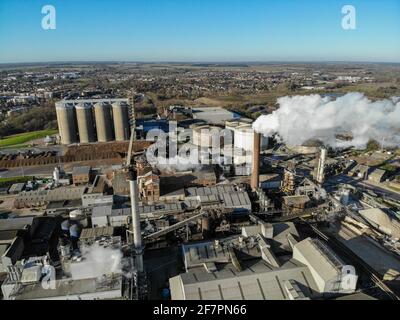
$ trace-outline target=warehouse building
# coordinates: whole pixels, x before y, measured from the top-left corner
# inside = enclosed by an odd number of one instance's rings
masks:
[[[247,192],[235,189],[234,185],[218,185],[211,187],[192,187],[186,189],[186,200],[196,200],[200,203],[202,208],[216,208],[221,207],[226,208],[233,209],[235,213],[251,213],[251,202]]]
[[[214,124],[225,124],[226,121],[230,121],[241,118],[241,116],[237,114],[220,107],[196,107],[192,109],[193,120],[201,120],[207,122],[205,123]]]
[[[124,208],[114,208],[110,205],[106,206],[93,207],[91,217],[93,226],[100,227],[110,226],[117,227],[128,224],[132,214],[130,207]],[[168,215],[180,214],[188,210],[193,210],[199,206],[198,202],[194,201],[190,201],[181,201],[170,203],[161,203],[150,205],[139,205],[139,212],[142,219],[153,219]]]
[[[64,201],[69,200],[81,200],[82,196],[87,188],[82,186],[80,187],[61,187],[51,190],[40,190],[25,192],[20,193],[14,200],[14,207],[19,209],[23,208],[38,207],[44,206],[52,202]]]
[[[272,246],[277,236],[287,229],[282,225],[275,229],[276,225],[272,225],[272,232],[245,237],[241,236],[223,239],[212,242],[190,244],[182,246],[184,261],[186,272],[170,279],[171,296],[173,300],[304,300],[354,293],[357,281],[354,267],[346,265],[336,256],[330,248],[317,240],[308,238],[299,242],[297,234],[287,233],[279,239],[285,241],[285,246],[291,250],[287,255],[277,254],[276,247]]]

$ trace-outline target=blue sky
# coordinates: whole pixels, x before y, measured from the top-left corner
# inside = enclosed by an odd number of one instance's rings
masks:
[[[190,0],[4,0],[0,0],[0,63],[13,62],[112,60],[133,61],[363,61],[400,62],[400,0]],[[345,30],[341,29],[342,5],[353,4],[357,11],[357,30]],[[42,14],[41,7],[48,4],[55,5],[57,12],[57,29],[44,31],[41,27]]]

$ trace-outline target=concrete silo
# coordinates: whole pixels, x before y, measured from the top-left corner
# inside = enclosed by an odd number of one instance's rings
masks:
[[[61,143],[65,145],[76,143],[78,142],[77,131],[75,116],[75,109],[73,104],[69,104],[61,102],[57,102],[56,105],[56,110],[59,132],[61,139]]]
[[[77,121],[79,133],[80,143],[90,143],[96,141],[94,125],[92,104],[88,103],[80,103],[76,105],[76,111]]]
[[[122,141],[129,140],[130,136],[129,110],[129,105],[125,102],[124,102],[119,101],[112,104],[113,116],[114,121],[115,139],[117,141]]]
[[[113,140],[114,136],[111,113],[111,105],[106,102],[99,102],[94,105],[95,118],[97,133],[98,142],[108,142]]]

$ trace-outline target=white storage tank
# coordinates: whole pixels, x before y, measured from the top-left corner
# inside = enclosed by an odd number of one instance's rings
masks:
[[[82,210],[78,209],[70,212],[69,215],[70,221],[75,222],[79,224],[84,228],[86,228],[88,225],[88,220],[87,216]]]
[[[253,151],[254,137],[254,130],[250,124],[245,124],[239,126],[234,129],[234,147],[240,149],[244,149],[244,150],[252,152]],[[268,147],[268,138],[267,138],[263,136],[261,138],[261,150],[262,150]]]

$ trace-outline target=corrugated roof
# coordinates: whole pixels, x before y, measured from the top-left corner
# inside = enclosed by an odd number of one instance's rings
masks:
[[[235,192],[235,189],[233,185],[217,185],[219,186],[209,187],[195,187],[187,188],[186,190],[187,196],[199,196],[214,195],[218,195],[222,193],[226,193]]]
[[[110,227],[100,227],[83,229],[80,236],[80,239],[87,239],[100,237],[105,236],[113,236],[114,234],[114,227],[108,226]]]
[[[172,299],[201,300],[286,300],[288,297],[283,284],[285,280],[294,280],[303,287],[307,288],[305,294],[309,296],[318,289],[310,272],[306,266],[292,264],[289,268],[276,269],[272,270],[265,262],[261,261],[248,265],[243,271],[239,272],[230,264],[226,265],[222,270],[212,273],[208,273],[202,270],[185,273],[171,279],[170,283]]]
[[[308,238],[297,243],[294,248],[294,254],[293,256],[296,260],[299,256],[296,254],[299,253],[302,257],[299,261],[304,263],[303,258],[307,263],[307,265],[313,269],[321,278],[327,281],[334,279],[342,272],[341,269],[344,264],[336,255],[330,248],[323,244],[320,240]]]

